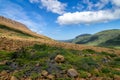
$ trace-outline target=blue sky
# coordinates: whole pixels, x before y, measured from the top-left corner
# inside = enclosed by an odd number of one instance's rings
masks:
[[[60,40],[71,39],[78,35],[86,33],[88,33],[92,34],[103,30],[112,29],[120,29],[120,1],[118,0],[0,0],[0,16],[3,16],[20,22],[24,24],[30,29],[35,32],[39,33],[54,39]]]

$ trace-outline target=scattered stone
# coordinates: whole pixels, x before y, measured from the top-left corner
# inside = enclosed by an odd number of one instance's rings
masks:
[[[109,59],[105,58],[103,58],[102,61],[104,63],[106,63],[110,61]]]
[[[14,62],[12,62],[10,66],[15,69],[18,68],[18,64]]]
[[[91,73],[87,73],[87,74],[89,78],[93,75]]]
[[[54,80],[55,76],[51,74],[50,74],[46,77],[49,78],[47,79]]]
[[[78,77],[78,72],[74,69],[70,69],[67,71],[67,75],[72,78],[74,78]]]
[[[7,61],[8,60],[3,60],[5,61],[0,62],[0,65],[5,65]]]
[[[55,61],[58,63],[63,63],[65,61],[64,56],[60,55],[58,55],[55,57]]]
[[[40,65],[40,63],[38,63],[34,66],[39,67]]]
[[[42,76],[47,77],[48,73],[46,70],[43,70],[41,74]]]
[[[14,76],[12,76],[10,80],[19,80]]]

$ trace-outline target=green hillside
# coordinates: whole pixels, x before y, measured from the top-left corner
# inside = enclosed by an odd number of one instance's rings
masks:
[[[96,46],[111,47],[117,47],[115,48],[120,47],[120,30],[118,29],[111,29],[113,30],[108,30],[102,31],[92,35],[89,35],[79,36],[74,39],[73,39],[72,43],[81,44],[91,45]]]
[[[87,42],[91,36],[90,34],[83,34],[78,36],[74,39],[73,39],[72,43],[83,44]]]

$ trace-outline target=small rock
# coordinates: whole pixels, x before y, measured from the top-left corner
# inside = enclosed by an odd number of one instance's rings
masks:
[[[110,61],[109,59],[105,58],[103,58],[102,61],[104,63],[106,63]]]
[[[88,77],[91,77],[93,75],[91,73],[87,73]]]
[[[12,76],[10,80],[19,80],[14,76]]]
[[[18,64],[14,62],[13,63],[12,62],[10,66],[15,69],[18,68]]]
[[[47,77],[48,73],[46,70],[43,70],[41,74],[42,76]]]
[[[74,69],[70,69],[67,71],[67,75],[72,78],[74,78],[78,77],[78,72]]]
[[[0,65],[5,65],[7,62],[7,60],[0,62]]]
[[[52,80],[56,77],[54,75],[50,74],[46,77],[49,79]]]
[[[39,64],[38,62],[35,66],[37,67],[41,65]]]
[[[64,56],[60,55],[58,55],[55,57],[55,61],[58,63],[61,63],[65,61]]]

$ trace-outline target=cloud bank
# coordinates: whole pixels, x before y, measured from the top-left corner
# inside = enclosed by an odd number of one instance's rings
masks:
[[[119,19],[120,17],[120,9],[118,9],[114,11],[113,12],[109,10],[103,10],[97,11],[93,11],[79,12],[70,13],[66,13],[62,15],[57,18],[57,23],[59,23],[61,25],[75,24],[79,24],[83,23],[88,24],[93,23],[104,22],[116,19]]]
[[[42,8],[48,9],[46,10],[49,11],[53,13],[61,14],[65,13],[65,9],[66,5],[65,3],[61,3],[60,1],[56,0],[30,0],[31,3],[35,3],[41,3],[41,4],[40,6],[40,4],[39,5],[41,9],[41,6],[42,5]]]

